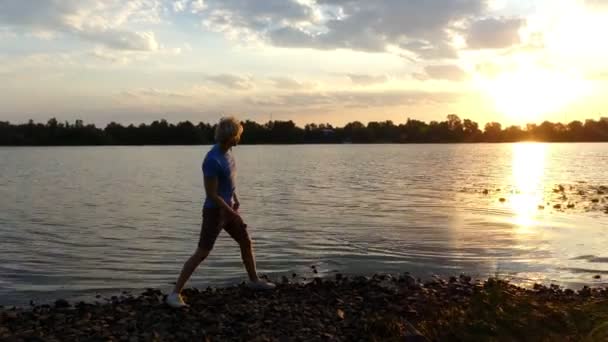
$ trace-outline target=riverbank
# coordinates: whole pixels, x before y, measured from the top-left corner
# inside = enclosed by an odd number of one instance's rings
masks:
[[[307,284],[293,283],[287,278],[280,279],[276,291],[256,292],[243,286],[215,289],[187,289],[183,294],[190,308],[178,310],[169,308],[164,302],[164,294],[152,288],[139,295],[124,294],[101,303],[70,303],[60,299],[53,305],[34,306],[28,309],[0,308],[0,340],[55,340],[59,341],[82,340],[125,341],[154,340],[264,341],[319,340],[344,341],[357,340],[394,341],[413,340],[522,340],[599,341],[608,338],[608,289],[599,288],[574,291],[553,286],[537,286],[528,290],[493,278],[480,282],[464,276],[433,280],[422,283],[406,273],[397,277],[388,275],[348,278],[337,275],[335,279],[317,279]]]

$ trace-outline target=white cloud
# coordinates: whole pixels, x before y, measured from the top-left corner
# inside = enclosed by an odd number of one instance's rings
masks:
[[[207,7],[207,6],[203,0],[193,0],[190,5],[191,12],[195,14],[204,11]]]
[[[310,109],[311,108],[333,110],[347,107],[354,108],[387,107],[450,103],[457,100],[461,94],[444,92],[400,91],[365,92],[353,91],[337,91],[331,92],[293,93],[290,94],[259,96],[255,98],[248,98],[246,102],[257,106],[266,107]]]
[[[467,75],[465,71],[458,66],[454,65],[449,65],[429,65],[424,68],[424,75],[422,79],[426,78],[443,80],[454,81],[462,81],[466,79]]]
[[[177,0],[179,1],[174,1],[172,7],[173,7],[173,11],[177,13],[182,12],[186,9],[188,1],[189,0]]]
[[[273,84],[275,88],[283,90],[296,90],[312,88],[315,85],[308,83],[300,82],[291,78],[283,77],[277,77],[275,78],[271,78],[270,80]]]
[[[127,1],[113,0],[63,0],[59,1],[53,0],[24,1],[0,0],[0,21],[7,27],[19,31],[29,32],[33,34],[44,32],[43,37],[51,37],[58,33],[75,36],[87,41],[104,45],[112,49],[124,50],[156,51],[160,47],[153,32],[129,29],[128,24],[145,23],[157,23],[159,19],[159,12],[161,5],[160,0],[131,0]]]
[[[145,50],[122,50],[110,49],[102,47],[97,47],[86,54],[93,57],[97,60],[111,64],[122,65],[126,65],[138,62],[140,63],[150,59],[149,51]],[[157,48],[155,56],[176,56],[182,53],[182,48]]]
[[[149,88],[141,88],[122,92],[118,95],[125,97],[138,98],[158,98],[181,99],[192,98],[192,94],[188,92],[178,92],[165,89]]]
[[[86,30],[78,32],[79,36],[85,39],[104,44],[106,46],[113,49],[120,50],[147,51],[157,51],[159,48],[159,44],[156,40],[155,36],[153,32],[136,32],[116,30]]]
[[[254,87],[250,77],[243,77],[235,75],[229,74],[218,74],[206,77],[207,80],[214,83],[233,90],[248,90]]]
[[[121,53],[117,53],[113,51],[110,51],[103,49],[98,48],[88,53],[93,57],[101,61],[110,63],[111,64],[118,64],[125,65],[131,62],[132,57],[127,54]]]
[[[348,78],[350,79],[353,84],[366,86],[375,84],[384,83],[388,80],[387,76],[383,75],[376,75],[354,74],[347,74]]]

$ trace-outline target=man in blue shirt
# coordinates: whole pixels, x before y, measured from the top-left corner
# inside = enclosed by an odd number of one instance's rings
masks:
[[[241,250],[241,255],[250,280],[249,286],[256,289],[273,289],[275,285],[258,278],[251,240],[247,231],[247,227],[238,212],[240,204],[235,189],[236,164],[231,152],[232,147],[236,146],[240,140],[243,129],[242,125],[235,118],[222,118],[216,128],[215,135],[216,144],[207,154],[203,162],[202,167],[206,196],[203,207],[203,216],[198,247],[195,252],[185,263],[172,293],[167,296],[167,303],[173,307],[182,307],[186,306],[180,294],[185,284],[199,264],[207,257],[212,249],[217,238],[222,229],[226,230],[233,239],[238,242]]]

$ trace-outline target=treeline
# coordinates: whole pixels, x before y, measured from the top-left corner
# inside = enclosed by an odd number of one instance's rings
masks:
[[[329,124],[308,124],[303,129],[291,121],[272,121],[262,124],[251,121],[243,121],[244,131],[241,144],[291,144],[314,143],[433,143],[538,141],[555,142],[608,142],[608,117],[598,120],[574,121],[567,124],[546,122],[539,125],[529,123],[526,127],[514,126],[503,128],[500,123],[490,122],[482,130],[477,123],[467,119],[462,120],[456,115],[450,114],[444,122],[432,121],[428,123],[418,120],[408,119],[406,123],[396,125],[392,121],[370,122],[366,125],[360,122],[352,122],[342,127],[335,127]],[[195,145],[212,143],[215,126],[205,123],[194,124],[188,121],[172,124],[165,120],[155,121],[150,124],[131,125],[125,126],[112,122],[102,129],[77,119],[74,123],[66,122],[62,123],[53,118],[45,124],[31,121],[25,124],[14,124],[0,121],[0,145],[10,146],[63,145]]]

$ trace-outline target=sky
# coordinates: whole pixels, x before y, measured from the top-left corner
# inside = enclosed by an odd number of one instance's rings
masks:
[[[608,115],[608,49],[604,33],[608,31],[608,0],[228,0],[0,0],[0,120],[18,123],[31,119],[42,123],[55,116],[59,121],[82,119],[86,123],[148,123],[154,120],[213,122],[226,115],[257,121],[292,120],[298,124],[321,123],[340,125],[357,120],[362,122],[391,120],[400,124],[409,118],[427,121],[442,120],[451,113],[483,123],[524,124],[528,122],[584,120]]]

